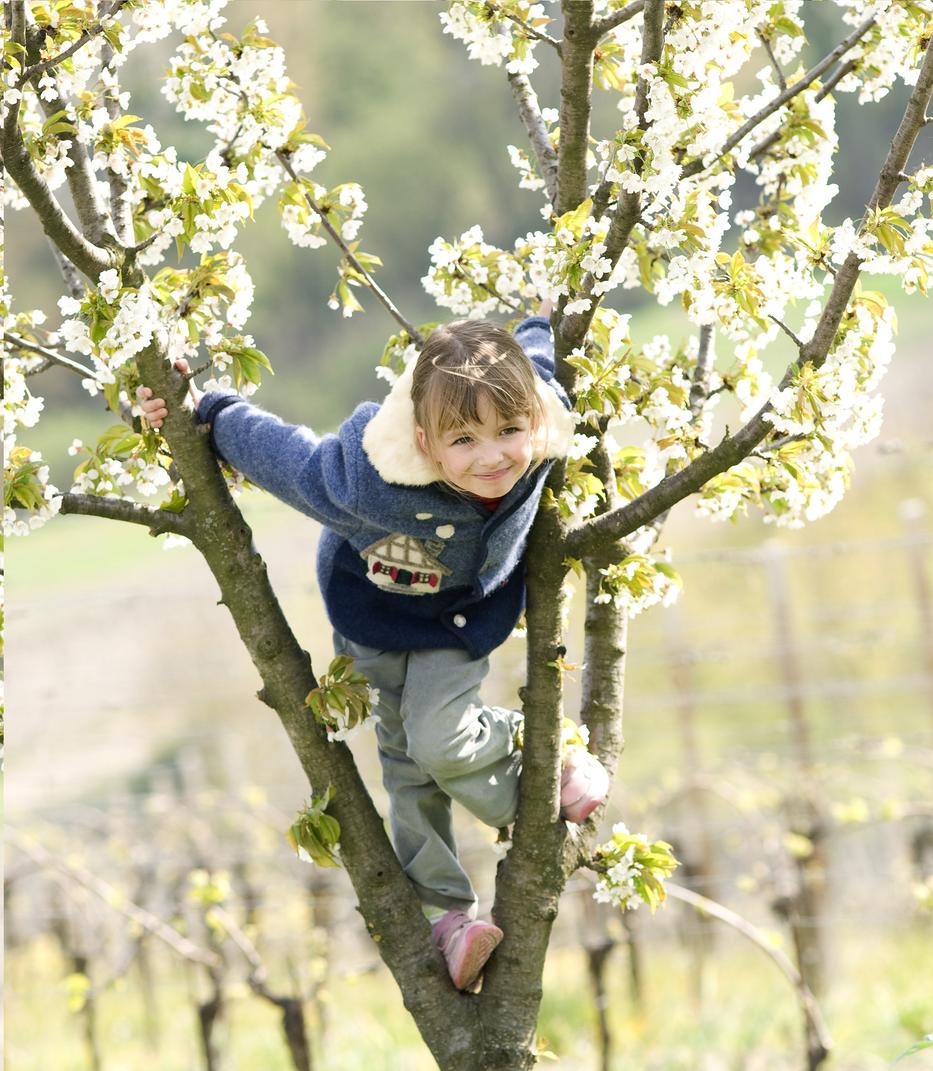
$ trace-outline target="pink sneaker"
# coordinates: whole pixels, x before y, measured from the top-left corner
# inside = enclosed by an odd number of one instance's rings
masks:
[[[496,925],[472,919],[462,911],[450,910],[432,928],[432,940],[445,959],[452,982],[460,990],[467,989],[475,983],[491,954],[504,937],[503,932]]]
[[[574,747],[569,750],[564,759],[562,768],[560,801],[561,807],[561,816],[570,822],[578,824],[584,822],[595,809],[606,800],[609,790],[609,779],[606,770],[595,756],[579,747]]]

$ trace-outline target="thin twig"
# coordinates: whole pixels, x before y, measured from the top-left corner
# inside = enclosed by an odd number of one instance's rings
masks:
[[[761,109],[728,138],[724,145],[708,163],[702,158],[698,158],[684,168],[682,177],[687,178],[702,172],[729,153],[749,133],[772,114],[806,89],[862,38],[875,23],[875,16],[870,16],[825,57],[805,73],[800,80],[789,87]]]
[[[413,342],[419,347],[423,345],[424,339],[418,330],[405,318],[370,274],[362,265],[349,248],[338,231],[333,226],[308,192],[306,187],[301,185],[302,193],[308,205],[320,218],[324,228],[352,266],[366,281],[368,287],[396,321],[403,327]],[[275,154],[279,162],[294,182],[299,181],[287,155],[280,150]]]
[[[762,931],[740,915],[721,904],[675,883],[665,882],[665,888],[670,896],[690,905],[703,914],[713,917],[734,929],[753,943],[772,960],[794,987],[799,1001],[814,1037],[826,1056],[833,1044],[827,1027],[814,997],[801,974],[783,951],[776,947]]]
[[[501,18],[507,19],[515,23],[528,35],[550,45],[560,56],[561,52],[561,43],[549,35],[530,26],[516,15],[502,10],[500,6],[492,0],[486,0],[485,6],[493,11]]]
[[[799,352],[802,349],[804,344],[788,326],[774,315],[769,314],[769,318],[776,324],[793,340]]]
[[[97,374],[95,370],[86,367],[81,364],[42,346],[28,341],[18,336],[8,332],[3,332],[3,340],[16,348],[34,353],[42,357],[48,362],[65,368],[85,378],[97,381]]]
[[[787,84],[785,76],[781,67],[775,55],[769,39],[759,31],[758,35],[765,49],[775,71],[782,92],[787,89]]]
[[[593,23],[593,30],[598,40],[613,29],[629,20],[641,12],[644,8],[646,0],[633,0],[627,5],[613,14]]]
[[[300,183],[286,152],[279,150],[275,154],[277,160],[292,180],[300,185],[306,203],[319,217],[324,228],[352,266],[364,279],[368,287],[390,314],[405,329],[410,339],[420,348],[425,340],[418,330],[400,312],[370,274],[353,254],[340,234],[333,226],[308,192],[307,187]],[[233,76],[226,75],[222,80],[230,83],[234,88],[227,91],[248,105],[248,96]]]
[[[82,300],[86,294],[86,289],[82,283],[76,267],[51,239],[46,240],[58,265],[63,279],[68,289],[70,296],[76,300]]]
[[[762,448],[771,452],[782,449],[785,446],[795,442],[805,440],[808,436],[803,433],[797,433],[784,436],[772,442],[766,442]]]
[[[520,313],[524,313],[524,308],[521,306],[512,302],[500,294],[487,283],[478,281],[472,277],[468,271],[459,262],[455,269],[455,273],[459,275],[471,284],[484,290],[503,304],[514,311]]]
[[[814,99],[818,102],[824,99],[835,87],[838,83],[858,66],[858,61],[851,58],[837,68],[837,69],[823,85],[817,93]]]
[[[135,257],[154,243],[160,236],[160,232],[156,231],[144,240],[132,246],[126,247],[126,253],[127,257]]]
[[[814,100],[818,102],[825,98],[843,78],[856,68],[858,63],[855,59],[849,59],[838,67],[831,77],[827,80],[815,96]],[[749,160],[755,160],[769,149],[780,139],[783,125],[760,141],[752,150],[749,155]]]
[[[111,20],[130,0],[116,0],[111,8],[94,26],[90,27],[70,46],[64,51],[49,59],[28,67],[23,71],[17,84],[18,88],[22,87],[26,82],[48,70],[54,68],[73,55],[94,37],[103,32],[105,28],[105,20]]]

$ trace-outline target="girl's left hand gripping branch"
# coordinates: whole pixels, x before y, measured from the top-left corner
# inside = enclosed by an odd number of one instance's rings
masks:
[[[144,416],[152,428],[157,429],[161,427],[168,413],[167,403],[161,398],[153,398],[152,389],[144,385],[137,388],[136,396]],[[188,379],[188,387],[195,409],[197,407],[203,394],[195,385],[193,379]],[[190,372],[188,361],[184,357],[175,361],[174,366],[180,373],[187,376]]]

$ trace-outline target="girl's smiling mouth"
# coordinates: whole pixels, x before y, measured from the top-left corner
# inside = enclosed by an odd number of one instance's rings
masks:
[[[491,473],[476,474],[476,478],[483,480],[492,481],[502,478],[511,471],[512,466],[510,465]]]

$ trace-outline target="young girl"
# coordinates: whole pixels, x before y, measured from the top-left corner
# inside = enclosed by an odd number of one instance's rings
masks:
[[[521,714],[484,704],[478,692],[488,670],[488,654],[509,636],[524,606],[524,548],[551,462],[566,454],[574,426],[565,393],[554,378],[553,348],[548,321],[542,315],[522,321],[513,336],[486,321],[460,321],[435,329],[382,404],[362,403],[336,433],[319,437],[305,427],[288,425],[229,391],[194,392],[199,422],[209,424],[213,451],[256,484],[324,524],[316,567],[338,654],[349,654],[379,693],[376,733],[396,852],[421,898],[455,987],[472,988],[503,932],[493,924],[476,920],[476,895],[459,862],[450,824],[452,798],[492,828],[508,826],[516,816],[521,755],[515,744]],[[561,785],[562,817],[580,823],[605,799],[609,780],[595,756],[574,748],[564,760]],[[137,399],[152,427],[160,427],[167,413],[165,402],[140,386]]]

